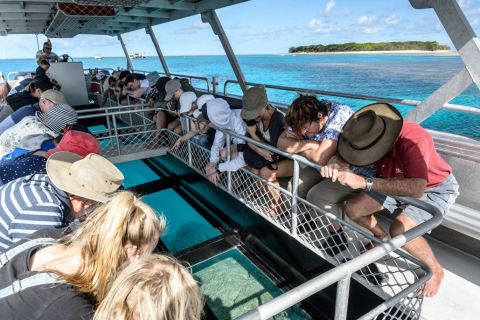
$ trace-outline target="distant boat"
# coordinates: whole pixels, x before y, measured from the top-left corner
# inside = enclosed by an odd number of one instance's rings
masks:
[[[135,54],[130,54],[129,57],[133,59],[137,59],[146,58],[146,55],[141,53],[133,53]]]
[[[94,56],[95,60],[101,60],[104,58],[101,56],[96,55],[98,56]]]

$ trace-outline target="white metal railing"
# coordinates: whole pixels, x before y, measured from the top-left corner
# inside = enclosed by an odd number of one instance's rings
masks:
[[[322,95],[356,99],[361,100],[365,100],[405,105],[415,107],[423,103],[421,101],[406,99],[400,99],[362,95],[340,92],[319,90],[313,89],[291,87],[287,86],[263,84],[251,82],[245,83],[250,86],[262,86],[266,88],[274,89],[298,93],[305,94],[317,94]],[[480,115],[480,109],[473,107],[461,105],[447,103],[443,105],[443,109],[463,112]],[[227,90],[228,84],[234,83],[238,84],[238,81],[234,80],[227,80],[224,84],[224,89],[223,93],[225,97],[229,95]]]
[[[441,217],[433,208],[415,200],[405,199],[401,200],[424,209],[431,213],[433,218],[400,236],[383,243],[361,228],[318,207],[297,195],[297,185],[300,164],[319,168],[319,166],[298,155],[291,155],[275,148],[229,131],[222,130],[227,136],[227,141],[234,136],[240,137],[245,140],[294,161],[293,188],[285,189],[252,173],[244,168],[235,172],[221,173],[219,187],[229,193],[275,226],[336,267],[277,298],[274,303],[266,304],[251,312],[242,319],[265,319],[301,301],[329,285],[338,282],[338,289],[336,311],[337,319],[345,319],[350,277],[352,277],[386,301],[371,311],[363,318],[380,315],[380,318],[401,319],[406,315],[412,319],[419,319],[423,298],[420,292],[423,285],[430,276],[429,270],[420,262],[402,251],[396,250],[410,240],[427,232],[441,223]],[[149,108],[143,104],[130,106],[114,106],[107,108],[100,113],[95,109],[80,115],[80,119],[103,117],[107,123],[104,130],[94,133],[99,141],[103,155],[119,162],[151,157],[169,153],[188,165],[199,174],[205,176],[204,169],[209,160],[209,150],[191,141],[183,142],[178,149],[171,149],[180,136],[166,129],[156,130],[146,113],[150,111],[167,110],[158,108]],[[344,250],[340,250],[337,244],[328,243],[329,231],[335,225],[341,225],[348,240]],[[272,205],[279,209],[278,216],[272,216],[271,209]],[[279,195],[277,200],[270,198],[271,190],[275,190]],[[366,250],[374,244],[378,245],[375,249]]]

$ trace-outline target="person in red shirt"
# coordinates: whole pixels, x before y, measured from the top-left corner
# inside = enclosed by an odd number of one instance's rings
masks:
[[[397,236],[431,218],[430,214],[410,205],[404,205],[388,195],[411,197],[417,198],[437,207],[445,216],[458,195],[458,185],[450,167],[436,151],[432,138],[428,132],[415,122],[404,122],[399,112],[391,104],[377,103],[362,108],[353,115],[344,126],[338,142],[338,154],[344,161],[338,160],[321,168],[321,175],[333,182],[337,181],[351,191],[356,190],[346,201],[345,212],[355,222],[371,231],[375,237],[384,240]],[[437,293],[443,278],[443,270],[428,243],[422,236],[405,245],[404,249],[424,263],[432,270],[432,278],[425,284],[424,295],[430,297]],[[378,224],[374,214],[385,208],[392,213],[397,209],[401,209],[401,214],[395,217],[388,233]],[[356,174],[350,169],[350,165],[364,166],[374,164],[379,176],[371,178]]]

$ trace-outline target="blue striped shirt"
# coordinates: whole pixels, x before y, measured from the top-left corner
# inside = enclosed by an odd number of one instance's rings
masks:
[[[0,187],[0,251],[4,251],[14,243],[38,230],[49,227],[62,227],[66,225],[70,216],[70,205],[67,194],[53,185],[46,174],[35,174],[29,176],[16,179]]]

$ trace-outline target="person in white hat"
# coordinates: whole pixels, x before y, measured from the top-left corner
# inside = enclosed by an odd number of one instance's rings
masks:
[[[432,138],[428,132],[415,122],[404,122],[400,113],[391,105],[384,103],[376,103],[361,108],[346,122],[338,141],[338,154],[344,160],[331,163],[321,168],[321,175],[326,178],[324,187],[319,186],[316,192],[321,200],[328,193],[335,194],[339,202],[346,201],[345,212],[353,221],[372,232],[374,236],[384,241],[401,234],[432,218],[431,214],[411,205],[405,205],[385,194],[417,198],[434,206],[444,217],[458,195],[458,184],[452,173],[452,169],[437,152]],[[428,243],[422,236],[408,243],[403,248],[428,266],[432,273],[423,290],[424,295],[430,297],[436,295],[442,281],[444,272]],[[391,213],[401,210],[401,214],[395,216],[388,233],[377,222],[374,214],[384,209]],[[365,166],[373,164],[379,173],[379,177],[367,177],[354,172],[348,165]],[[337,181],[334,192],[329,192],[328,184],[333,185]]]
[[[201,136],[196,139],[196,143],[206,147],[208,138],[205,134],[211,128],[209,125],[207,120],[203,117],[202,112],[202,107],[206,105],[208,101],[215,99],[214,95],[205,94],[201,96],[197,99],[193,92],[185,92],[181,97],[180,101],[181,107],[180,111],[181,115],[184,114],[194,117],[197,121],[190,121],[190,131],[178,138],[176,142],[172,148],[177,149],[180,147],[181,143],[199,135]],[[185,105],[182,110],[182,97],[186,96],[183,101]]]
[[[220,179],[220,173],[228,171],[235,171],[245,166],[246,166],[243,156],[242,147],[246,144],[243,139],[235,137],[232,138],[233,143],[232,150],[231,150],[234,155],[231,160],[220,163],[220,154],[226,142],[226,137],[224,133],[218,130],[217,129],[211,149],[209,162],[205,168],[206,174],[208,178],[212,183],[217,184]],[[246,126],[244,121],[240,118],[239,113],[231,110],[228,102],[221,98],[217,98],[208,102],[206,106],[206,111],[208,119],[216,128],[229,130],[244,136],[246,132]],[[202,114],[204,111],[205,105],[202,109]]]
[[[108,160],[98,154],[89,154],[84,158],[71,152],[61,151],[50,156],[47,161],[46,168],[47,174],[36,174],[16,179],[0,187],[0,194],[2,198],[2,210],[0,210],[0,218],[3,222],[0,226],[0,251],[5,250],[17,241],[40,229],[51,227],[61,228],[77,218],[85,214],[87,209],[95,203],[103,203],[107,201],[110,195],[120,187],[124,179],[123,174]]]

